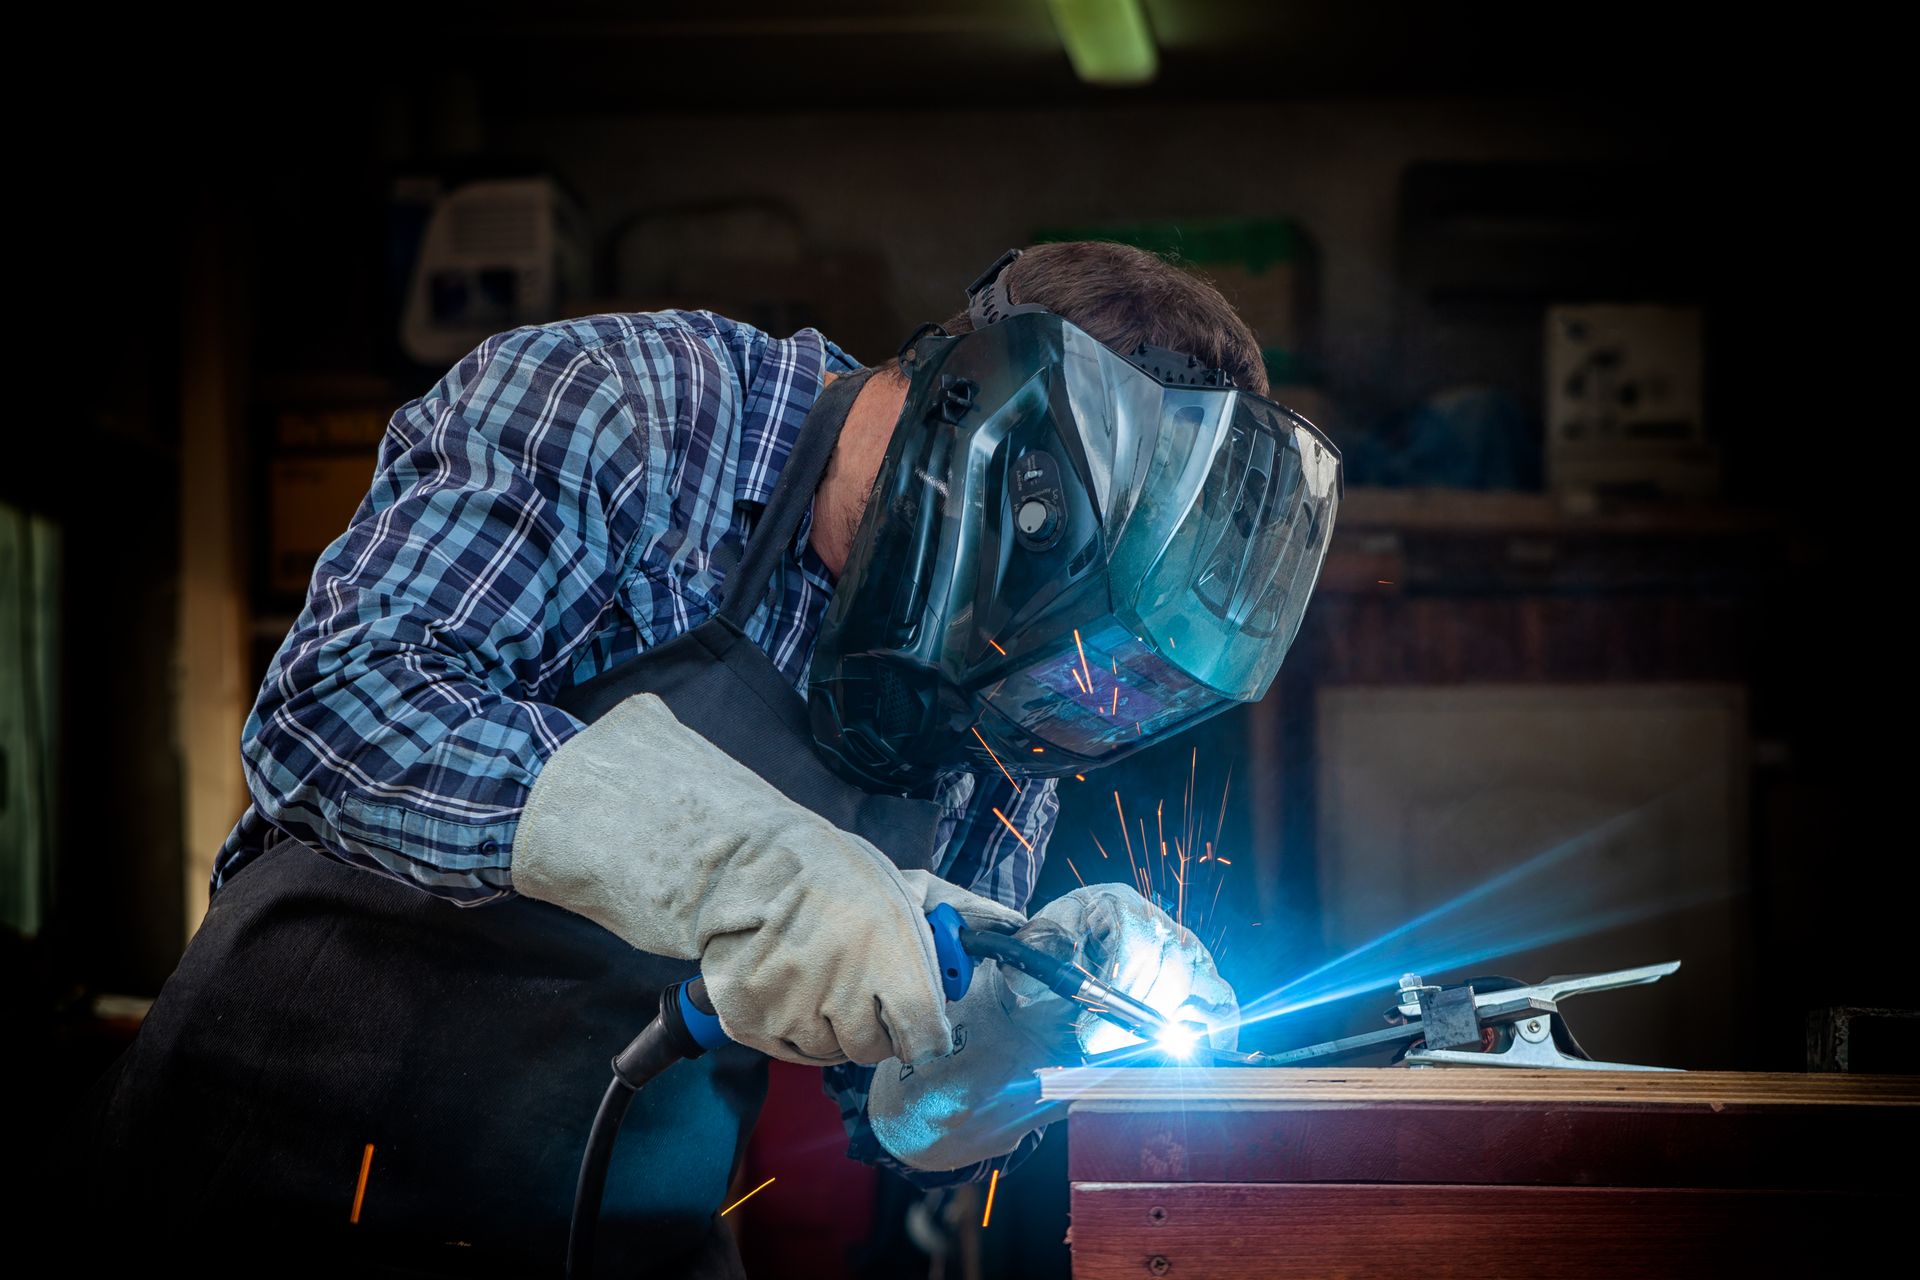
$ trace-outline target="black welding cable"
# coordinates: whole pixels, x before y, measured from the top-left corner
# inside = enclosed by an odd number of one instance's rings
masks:
[[[691,1038],[679,1008],[682,989],[678,983],[662,991],[660,1012],[612,1062],[613,1077],[595,1115],[581,1163],[569,1232],[565,1277],[582,1280],[591,1274],[598,1221],[614,1147],[626,1112],[640,1089],[676,1062],[702,1055],[706,1050]],[[689,998],[704,998],[704,987],[696,982],[697,995]]]
[[[623,1119],[637,1091],[616,1075],[605,1092],[594,1119],[580,1167],[570,1228],[565,1273],[567,1277],[584,1277],[590,1274],[599,1213],[612,1154]]]

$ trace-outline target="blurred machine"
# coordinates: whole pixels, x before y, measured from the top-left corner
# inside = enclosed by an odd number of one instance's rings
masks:
[[[586,293],[589,271],[589,249],[580,213],[566,194],[549,178],[472,181],[441,196],[433,208],[408,284],[401,320],[401,344],[408,356],[424,365],[444,365],[459,359],[487,337],[522,324],[547,322],[560,316],[566,299]]]

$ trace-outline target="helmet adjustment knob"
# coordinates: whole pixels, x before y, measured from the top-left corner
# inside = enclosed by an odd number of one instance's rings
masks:
[[[1064,526],[1065,498],[1060,484],[1057,461],[1046,451],[1034,451],[1016,459],[1009,472],[1009,490],[1016,539],[1023,548],[1035,552],[1046,551],[1058,542]]]

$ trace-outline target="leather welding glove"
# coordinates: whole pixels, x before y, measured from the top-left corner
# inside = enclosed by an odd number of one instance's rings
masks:
[[[1109,985],[1145,1002],[1177,1022],[1205,1024],[1211,1046],[1229,1051],[1237,1047],[1238,1005],[1232,987],[1219,976],[1212,955],[1194,934],[1130,886],[1102,882],[1076,889],[1048,904],[1019,935],[1022,940],[1057,957],[1070,960]],[[1124,1033],[1091,1011],[1075,1009],[1076,1037],[1083,1051],[1091,1053],[1127,1044]],[[1031,978],[1016,973],[1008,979],[1016,990],[1035,999],[1060,999]]]
[[[646,953],[698,961],[720,1021],[730,1038],[773,1056],[802,1063],[925,1061],[947,1053],[953,1041],[925,907],[946,899],[979,927],[1010,929],[1024,922],[1021,915],[922,874],[902,874],[880,850],[802,807],[679,721],[657,696],[630,697],[568,741],[541,768],[521,817],[511,863],[515,890],[586,916]]]
[[[1075,1036],[1075,1018],[1065,1002],[1043,987],[1044,1001],[1016,995],[997,963],[985,959],[978,964],[967,995],[949,1008],[955,1037],[952,1054],[915,1065],[893,1059],[879,1064],[868,1092],[867,1119],[880,1144],[897,1159],[917,1170],[949,1171],[1010,1152],[1026,1134],[1060,1117],[1064,1104],[1042,1104],[1035,1072],[1043,1068],[1077,1063],[1081,1056]]]
[[[1064,1114],[1065,1103],[1042,1104],[1035,1071],[1080,1062],[1091,1043],[1113,1025],[1017,970],[982,961],[967,996],[951,1008],[956,1045],[951,1055],[920,1064],[887,1061],[878,1067],[868,1095],[867,1119],[881,1145],[909,1167],[947,1172],[1007,1153],[1026,1135]],[[1181,1020],[1205,1023],[1214,1046],[1231,1050],[1237,1041],[1238,1009],[1231,987],[1218,977],[1211,956],[1195,937],[1127,886],[1097,885],[1073,891],[1045,907],[1014,935],[1028,945],[1076,963]]]

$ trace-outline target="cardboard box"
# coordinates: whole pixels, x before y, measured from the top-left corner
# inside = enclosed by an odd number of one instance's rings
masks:
[[[1698,308],[1649,305],[1563,305],[1548,308],[1546,323],[1546,394],[1547,470],[1549,487],[1557,491],[1616,492],[1701,497],[1718,494],[1721,460],[1706,431],[1702,390],[1701,312]]]

